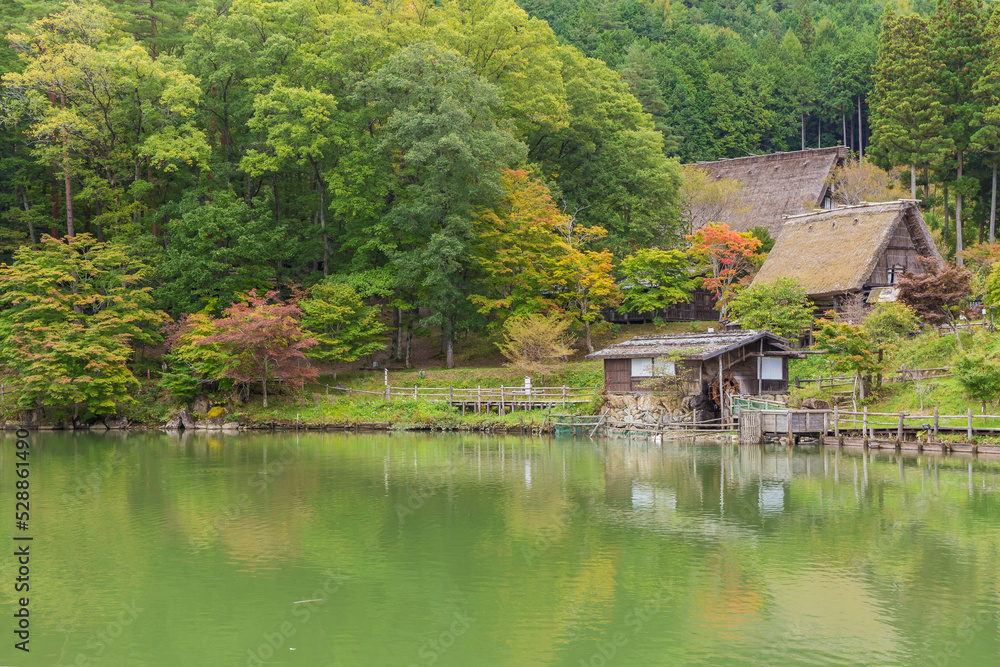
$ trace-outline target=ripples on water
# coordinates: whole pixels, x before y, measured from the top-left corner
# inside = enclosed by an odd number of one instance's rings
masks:
[[[815,448],[741,447],[727,445],[399,434],[213,436],[38,434],[32,436],[32,651],[26,660],[4,642],[0,662],[22,665],[430,665],[978,665],[1000,663],[998,631],[998,461]],[[12,505],[13,449],[0,449],[5,503]],[[5,608],[14,608],[13,564],[8,555],[1,572]]]

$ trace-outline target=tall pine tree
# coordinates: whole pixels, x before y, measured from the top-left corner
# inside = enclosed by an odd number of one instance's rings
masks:
[[[975,127],[975,119],[979,106],[972,89],[979,79],[986,59],[983,37],[983,13],[981,0],[940,0],[933,21],[937,59],[942,65],[939,81],[942,105],[944,110],[945,138],[953,144],[956,171],[955,196],[956,251],[959,264],[963,263],[960,253],[963,249],[962,208],[964,195],[978,191],[979,184],[963,176],[964,159],[971,145]]]
[[[992,167],[989,236],[989,244],[995,243],[997,178],[997,164],[1000,159],[1000,62],[994,57],[987,60],[984,72],[976,84],[974,90],[981,103],[981,110],[977,120],[979,128],[973,138],[975,147],[989,154]],[[1000,53],[1000,6],[993,3],[985,34],[986,52],[990,54]]]
[[[943,112],[937,88],[941,67],[935,59],[926,38],[929,28],[928,21],[916,14],[897,17],[890,8],[884,16],[879,42],[879,54],[874,74],[875,84],[872,100],[872,142],[869,155],[877,165],[887,169],[903,164],[910,164],[911,197],[916,199],[916,173],[918,168],[927,166],[932,156],[942,148]]]

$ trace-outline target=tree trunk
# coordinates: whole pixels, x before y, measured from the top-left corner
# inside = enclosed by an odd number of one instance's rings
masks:
[[[393,307],[393,325],[394,331],[391,340],[390,358],[397,361],[400,359],[401,343],[402,332],[400,325],[400,309],[397,307]]]
[[[267,408],[267,378],[268,374],[269,360],[265,357],[264,372],[262,379],[263,401],[263,407]]]
[[[956,194],[956,211],[955,215],[956,235],[956,263],[960,266],[964,266],[964,260],[961,255],[963,248],[963,233],[961,216],[962,210],[962,195],[960,189]],[[958,151],[957,158],[958,156],[957,177],[961,182],[963,171],[963,151]]]
[[[103,227],[101,223],[95,221],[94,225],[96,233],[97,241],[103,244],[104,240],[103,231]],[[102,213],[102,204],[100,198],[95,199],[96,216],[99,217]]]
[[[800,113],[801,140],[801,150],[805,150],[805,114],[803,109]]]
[[[842,111],[842,134],[844,147],[845,146],[849,147],[849,139],[847,133],[846,117],[846,113]]]
[[[863,131],[862,108],[862,101],[860,93],[858,99],[858,150],[859,160],[863,159]]]
[[[329,274],[329,240],[326,228],[325,213],[325,184],[317,170],[317,183],[319,190],[320,207],[319,214],[320,224],[322,232],[323,244],[323,275],[325,279]]]
[[[990,209],[989,242],[992,245],[995,241],[996,200],[997,186],[997,167],[994,165],[992,172],[991,204]]]
[[[947,236],[950,229],[950,223],[949,196],[947,182],[943,184],[944,214],[943,235],[945,240],[947,241]]]
[[[924,200],[925,204],[930,198],[930,189],[928,169],[925,165],[923,172],[923,176]]]
[[[405,367],[410,369],[410,363],[412,343],[412,332],[407,328],[406,332],[405,355]]]
[[[911,184],[911,199],[916,199],[916,166],[911,164],[911,174],[910,178]]]
[[[30,211],[26,187],[21,187],[20,192],[23,206],[26,216],[26,222],[32,247],[35,247],[37,242],[34,227],[30,215]]]
[[[817,148],[822,148],[822,121],[820,116],[817,120],[818,124]]]
[[[960,353],[964,352],[960,337],[957,323],[953,321],[951,325],[956,338],[957,348]]]
[[[445,343],[446,368],[453,369],[455,365],[454,362],[454,323],[452,315],[448,315],[444,321],[446,326]]]
[[[156,32],[156,19],[152,14],[154,10],[154,0],[149,0],[149,5],[151,12],[150,20],[151,34],[150,44],[151,52],[151,58],[155,61],[157,57],[156,44],[155,46]]]
[[[588,351],[588,353],[593,353],[594,349],[591,340],[591,331],[590,324],[589,320],[584,320],[585,330],[585,340]]]
[[[62,131],[63,155],[63,175],[65,191],[65,199],[67,230],[67,236],[71,238],[75,237],[75,232],[73,214],[71,176],[68,145],[68,133],[64,127]],[[65,110],[65,94],[61,92],[60,97],[61,109]]]

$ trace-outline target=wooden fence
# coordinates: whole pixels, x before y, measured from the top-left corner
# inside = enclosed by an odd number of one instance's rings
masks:
[[[891,383],[901,383],[943,378],[952,376],[950,367],[900,369],[885,377],[885,381]],[[853,386],[855,381],[853,377],[845,377],[842,373],[837,376],[832,375],[809,378],[794,377],[794,381],[796,388],[815,383],[817,388],[843,386],[849,385]]]
[[[349,394],[377,396],[389,400],[420,400],[440,402],[447,402],[453,405],[490,409],[497,408],[502,410],[519,408],[529,409],[590,403],[598,391],[596,387],[535,387],[527,388],[522,386],[508,387],[486,387],[478,386],[474,388],[436,387],[408,387],[387,385],[382,391],[370,391],[325,385],[329,391],[331,389]]]
[[[741,441],[746,442],[755,437],[774,436],[785,436],[796,439],[801,436],[818,437],[821,441],[830,436],[841,441],[845,438],[858,439],[867,446],[871,442],[887,442],[899,447],[905,442],[937,442],[942,434],[964,436],[967,443],[973,443],[975,436],[1000,436],[1000,415],[974,414],[970,408],[964,415],[942,415],[936,407],[931,414],[869,412],[866,407],[861,411],[840,410],[836,405],[832,410],[745,410],[741,412]]]

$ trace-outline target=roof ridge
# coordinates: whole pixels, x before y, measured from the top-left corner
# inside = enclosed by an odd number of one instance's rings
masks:
[[[901,199],[883,202],[862,202],[858,204],[848,205],[840,205],[830,209],[815,209],[809,212],[799,214],[782,216],[782,220],[790,220],[842,211],[849,209],[863,209],[884,206],[893,206],[910,203],[919,203],[923,200],[915,199]]]
[[[692,163],[687,163],[693,165],[699,165],[721,163],[760,158],[779,157],[789,157],[802,156],[803,154],[833,151],[838,151],[846,146],[830,146],[832,147],[812,148],[807,148],[796,151],[779,151],[770,153],[758,154],[752,154],[730,158],[722,158],[717,160],[699,161]]]

